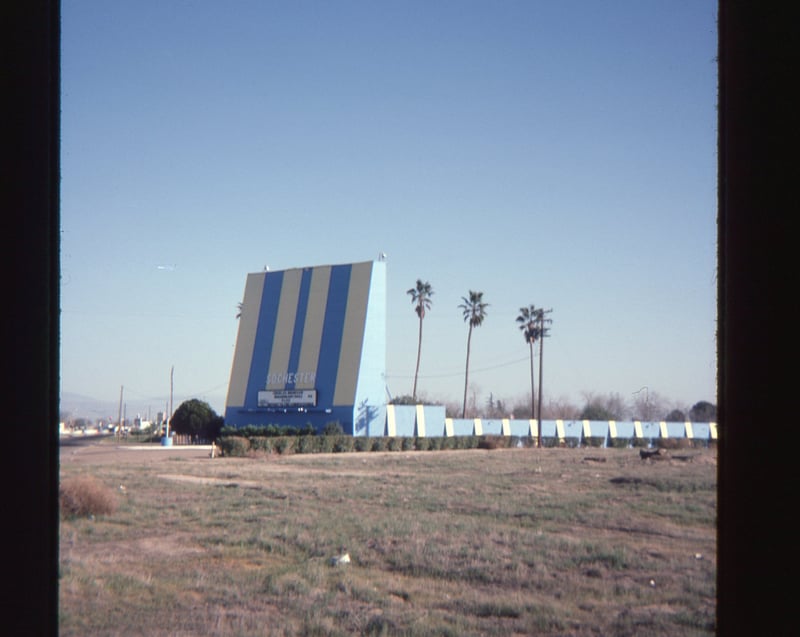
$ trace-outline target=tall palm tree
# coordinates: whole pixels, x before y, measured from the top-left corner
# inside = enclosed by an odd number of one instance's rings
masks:
[[[530,357],[531,397],[531,418],[536,418],[535,405],[534,359],[534,344],[539,336],[537,320],[537,314],[539,310],[532,304],[528,306],[520,308],[520,313],[516,319],[519,324],[519,329],[522,330],[525,341],[529,345]]]
[[[482,301],[483,292],[477,292],[469,290],[469,298],[462,297],[464,303],[457,306],[462,309],[464,321],[469,323],[469,328],[467,344],[465,381],[464,396],[462,410],[462,418],[465,418],[467,396],[471,339],[473,328],[481,325],[486,317],[486,308],[489,304]]]
[[[417,384],[421,353],[422,334],[423,322],[426,311],[431,308],[433,291],[430,283],[417,279],[415,288],[411,288],[406,293],[412,296],[412,301],[415,305],[415,311],[419,318],[419,325],[418,348],[416,365],[412,395],[413,400],[416,404],[417,388]]]

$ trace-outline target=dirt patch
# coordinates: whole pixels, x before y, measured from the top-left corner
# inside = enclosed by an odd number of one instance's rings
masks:
[[[75,463],[94,464],[110,464],[114,463],[125,464],[133,463],[150,464],[172,459],[205,459],[210,460],[210,453],[211,447],[205,445],[164,447],[155,443],[148,445],[133,445],[115,444],[109,441],[87,443],[82,445],[62,445],[60,449],[60,461],[62,465]]]
[[[216,486],[231,487],[237,487],[261,489],[263,485],[259,482],[247,480],[235,480],[196,476],[181,474],[160,474],[156,477],[163,479],[173,481]]]

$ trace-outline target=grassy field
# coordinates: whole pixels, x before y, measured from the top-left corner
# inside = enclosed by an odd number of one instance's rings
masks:
[[[505,449],[490,450],[330,454],[237,458],[171,459],[156,463],[62,464],[61,481],[91,477],[113,492],[115,506],[105,515],[62,518],[60,533],[60,635],[81,635],[238,635],[605,635],[713,635],[715,622],[716,458],[714,450],[673,450],[671,460],[642,461],[635,449]],[[347,552],[351,563],[333,566],[331,559]]]

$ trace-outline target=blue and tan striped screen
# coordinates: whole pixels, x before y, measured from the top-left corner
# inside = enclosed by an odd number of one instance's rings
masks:
[[[365,322],[373,262],[361,263],[286,270],[248,275],[227,402],[228,407],[256,407],[259,390],[316,389],[319,407],[354,405],[364,334]]]

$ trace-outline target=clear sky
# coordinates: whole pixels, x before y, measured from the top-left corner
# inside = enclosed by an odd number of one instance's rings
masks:
[[[489,305],[486,321],[473,335],[469,380],[478,399],[525,400],[530,388],[528,349],[514,319],[523,305],[552,308],[551,337],[544,342],[544,396],[582,404],[586,392],[630,397],[643,386],[678,405],[716,399],[716,0],[269,1],[145,0],[134,2],[66,0],[62,4],[62,241],[61,390],[115,402],[124,385],[127,411],[164,408],[174,364],[174,402],[199,397],[223,413],[237,330],[236,312],[248,272],[372,260],[388,254],[387,386],[392,395],[411,394],[419,323],[407,292],[419,277],[434,286],[433,307],[425,319],[419,391],[430,399],[460,402],[463,392],[467,329],[458,306],[470,290],[482,291]]]

